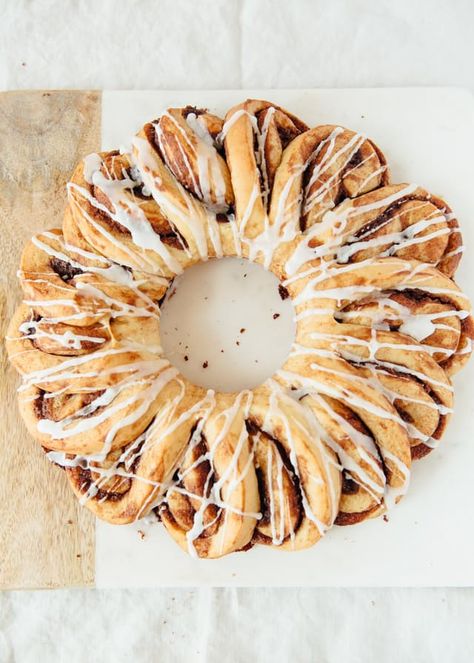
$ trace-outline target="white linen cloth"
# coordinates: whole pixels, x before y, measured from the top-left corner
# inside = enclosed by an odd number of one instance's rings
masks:
[[[474,88],[472,23],[474,15],[472,0],[397,0],[294,0],[81,0],[18,0],[2,3],[0,27],[0,89],[36,88],[183,88],[282,87],[289,88],[429,85],[456,85]],[[348,660],[352,663],[430,662],[437,661],[462,663],[474,660],[472,624],[474,589],[251,589],[159,590],[67,590],[51,592],[7,592],[0,595],[0,663],[26,662],[139,661],[225,661],[320,662]]]

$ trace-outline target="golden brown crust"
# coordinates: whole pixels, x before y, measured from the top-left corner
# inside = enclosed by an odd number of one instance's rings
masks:
[[[149,193],[126,155],[121,155],[116,152],[107,152],[91,155],[96,163],[96,169],[90,174],[91,165],[85,160],[76,167],[68,187],[71,214],[78,233],[96,252],[130,268],[168,276],[178,264],[189,265],[186,243]]]
[[[297,223],[303,231],[321,221],[325,212],[332,209],[345,198],[354,198],[388,183],[389,177],[385,159],[379,149],[374,147],[373,143],[362,136],[338,126],[324,125],[303,133],[291,143],[285,151],[274,184],[270,216],[276,219],[281,213],[281,198],[284,196],[286,223]]]
[[[234,196],[228,168],[225,160],[218,152],[217,138],[222,130],[223,122],[220,118],[207,112],[198,112],[194,109],[188,107],[183,109],[168,109],[153,126],[155,134],[154,141],[171,173],[188,191],[217,212],[226,212],[234,203]],[[206,159],[205,164],[200,161]]]
[[[218,399],[213,410],[187,450],[178,467],[178,483],[170,488],[166,502],[160,510],[161,519],[170,534],[182,548],[201,557],[216,558],[241,549],[250,542],[254,529],[259,507],[256,475],[251,462],[251,449],[245,423],[245,403],[248,396],[244,391],[236,400],[237,408],[233,405],[234,397],[222,395]]]
[[[337,514],[341,490],[341,477],[334,452],[323,443],[313,444],[319,437],[319,432],[303,407],[283,392],[264,386],[256,391],[249,413],[250,428],[256,449],[256,463],[260,471],[260,498],[264,505],[263,518],[257,525],[255,539],[259,543],[272,544],[283,550],[291,550],[307,548],[317,542],[334,521]]]
[[[453,389],[449,378],[469,359],[474,331],[469,302],[452,280],[463,250],[457,219],[445,201],[412,184],[390,184],[386,158],[372,140],[341,126],[325,125],[312,128],[284,109],[267,101],[250,99],[229,110],[224,120],[202,108],[171,108],[139,131],[128,154],[111,151],[87,156],[77,167],[68,186],[69,202],[62,229],[42,232],[24,248],[19,273],[24,299],[7,329],[7,351],[23,380],[19,392],[20,411],[32,436],[43,446],[50,460],[63,467],[78,498],[97,516],[117,525],[132,522],[155,510],[173,539],[188,553],[211,559],[261,543],[288,551],[314,545],[333,524],[353,524],[381,514],[401,499],[409,484],[411,462],[428,454],[440,441],[452,412]],[[297,329],[295,343],[284,366],[260,387],[237,394],[215,394],[190,384],[164,357],[160,342],[160,305],[173,278],[195,262],[224,256],[240,256],[264,265],[280,279],[280,295],[293,299]]]
[[[304,123],[284,109],[265,101],[255,100],[248,100],[228,110],[224,127],[226,156],[230,171],[235,196],[236,212],[236,221],[243,236],[252,239],[262,232],[270,202],[275,176],[280,164],[285,150],[294,138],[309,128]]]

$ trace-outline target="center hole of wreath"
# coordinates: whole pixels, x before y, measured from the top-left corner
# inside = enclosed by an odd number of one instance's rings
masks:
[[[162,307],[161,328],[161,341],[165,355],[174,366],[194,384],[219,391],[230,392],[255,387],[263,382],[282,366],[288,356],[295,337],[294,309],[290,298],[283,299],[285,293],[275,275],[258,265],[239,258],[224,258],[196,264],[175,279],[168,291]]]

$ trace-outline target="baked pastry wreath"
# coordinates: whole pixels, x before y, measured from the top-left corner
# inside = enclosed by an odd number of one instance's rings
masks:
[[[63,467],[78,499],[99,517],[115,524],[128,523],[155,511],[172,537],[191,554],[213,558],[260,543],[295,550],[315,544],[333,524],[353,524],[382,513],[408,490],[411,460],[423,457],[438,444],[452,411],[453,389],[450,378],[470,356],[473,328],[469,302],[452,280],[463,249],[457,222],[446,202],[413,184],[391,184],[385,157],[373,142],[347,128],[325,125],[311,129],[287,111],[267,101],[249,100],[229,110],[224,120],[195,107],[171,109],[139,131],[129,153],[109,152],[90,155],[77,167],[68,186],[69,202],[62,227],[34,236],[23,252],[19,274],[25,298],[8,328],[8,356],[22,376],[18,404],[29,431],[45,449],[48,458]],[[280,279],[282,297],[291,296],[297,323],[296,341],[284,366],[258,388],[237,393],[218,393],[192,385],[164,357],[159,343],[160,305],[173,278],[197,261],[238,255],[263,265]]]

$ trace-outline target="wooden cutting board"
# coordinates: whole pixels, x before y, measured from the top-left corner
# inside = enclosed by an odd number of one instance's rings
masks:
[[[18,377],[8,365],[2,348],[3,379],[0,383],[0,588],[34,588],[78,585],[108,587],[139,586],[280,586],[473,586],[474,529],[458,504],[466,504],[474,459],[474,449],[469,434],[474,416],[472,389],[474,382],[474,362],[456,377],[456,412],[441,447],[414,468],[413,488],[390,517],[390,524],[378,518],[353,529],[335,528],[321,546],[287,557],[257,548],[248,554],[216,560],[211,566],[202,560],[194,560],[180,553],[161,527],[151,527],[144,541],[136,529],[144,526],[115,527],[94,519],[87,510],[79,507],[60,470],[47,462],[27,433],[17,413],[16,396]],[[2,332],[21,297],[15,276],[22,247],[34,232],[60,224],[66,200],[65,185],[79,159],[87,153],[116,146],[163,107],[190,104],[210,107],[219,113],[246,97],[268,97],[314,124],[337,122],[368,134],[382,145],[391,165],[394,181],[416,181],[450,200],[458,214],[470,256],[474,246],[472,186],[473,98],[465,90],[413,88],[360,90],[109,91],[104,92],[78,91],[0,93],[0,224],[0,292]],[[474,302],[474,262],[465,258],[458,273],[459,283]]]
[[[66,198],[65,186],[77,161],[85,154],[100,149],[101,92],[92,91],[23,91],[0,93],[0,258],[1,356],[2,378],[0,384],[0,588],[41,588],[74,585],[92,585],[94,581],[94,519],[88,511],[79,506],[61,471],[46,460],[40,447],[29,436],[18,413],[16,401],[16,388],[19,382],[16,372],[8,363],[4,345],[4,338],[8,322],[21,297],[16,275],[22,247],[35,232],[61,224]]]

